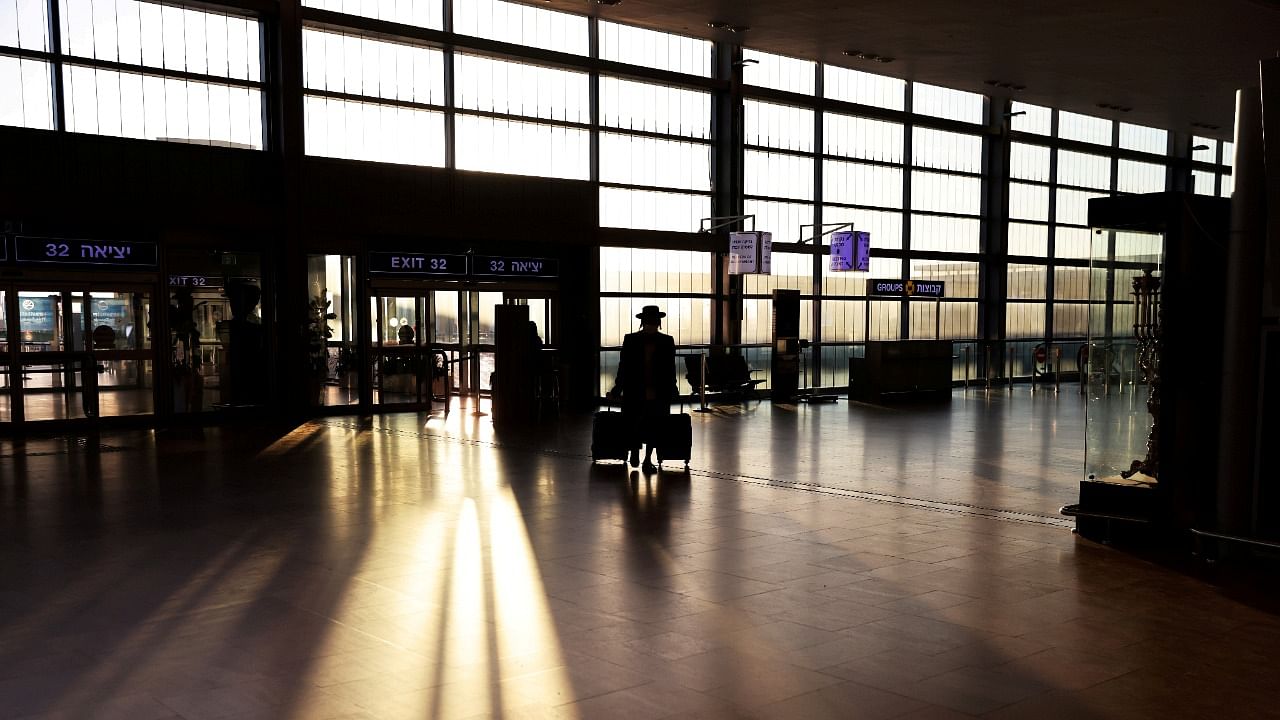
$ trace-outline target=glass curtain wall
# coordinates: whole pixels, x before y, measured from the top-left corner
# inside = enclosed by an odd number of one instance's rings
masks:
[[[264,148],[264,94],[262,25],[257,19],[233,10],[213,10],[130,0],[10,0],[0,3],[0,122],[4,125],[102,135],[254,149]]]

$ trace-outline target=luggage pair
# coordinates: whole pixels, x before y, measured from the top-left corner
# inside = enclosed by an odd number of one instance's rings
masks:
[[[591,454],[593,462],[608,459],[626,461],[632,440],[630,428],[620,412],[603,410],[596,413],[593,419]],[[659,463],[671,460],[682,460],[687,468],[691,458],[692,433],[690,416],[686,413],[664,415],[656,449]]]

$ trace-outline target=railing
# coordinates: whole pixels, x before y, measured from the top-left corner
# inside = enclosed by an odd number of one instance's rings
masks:
[[[1078,385],[1078,392],[1084,393],[1089,371],[1089,342],[1081,337],[1048,342],[1041,339],[988,340],[952,339],[952,380],[955,387],[991,389],[998,387],[1011,390],[1018,384],[1028,384],[1034,393],[1046,390],[1061,392],[1063,386]],[[849,358],[865,356],[865,342],[806,344],[801,349],[801,389],[842,391],[848,388]],[[1107,373],[1097,369],[1094,374],[1104,385],[1104,393],[1111,395],[1132,394],[1140,379],[1135,348],[1132,339],[1121,338],[1100,347],[1097,368],[1108,367]],[[770,344],[753,343],[728,346],[677,345],[677,356],[720,351],[724,348],[742,353],[756,378],[765,380],[757,388],[763,392],[771,387],[771,358],[773,349]],[[601,395],[611,387],[616,371],[616,348],[601,352]],[[697,402],[701,396],[685,379],[683,357],[677,357],[677,385],[682,395]]]

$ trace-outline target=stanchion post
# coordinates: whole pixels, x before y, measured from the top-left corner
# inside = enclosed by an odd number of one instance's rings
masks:
[[[985,387],[987,392],[989,393],[991,389],[992,374],[991,353],[991,348],[990,344],[984,344],[984,365]]]
[[[1054,388],[1055,394],[1060,393],[1060,379],[1062,370],[1061,365],[1062,352],[1060,346],[1055,345],[1054,350],[1055,361],[1054,376]]]
[[[1014,371],[1014,353],[1011,348],[1011,344],[1005,342],[1004,349],[1007,356],[1007,363],[1008,367],[1007,374],[1007,381],[1009,392],[1013,393]]]
[[[969,388],[970,382],[970,366],[971,348],[967,345],[963,348],[965,361],[965,371],[964,386],[966,390]]]

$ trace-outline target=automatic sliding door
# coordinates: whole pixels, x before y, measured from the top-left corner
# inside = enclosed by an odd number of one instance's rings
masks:
[[[88,292],[85,327],[88,331],[88,339],[80,345],[91,349],[97,375],[98,405],[99,415],[105,417],[146,414],[154,413],[153,354],[148,324],[151,312],[150,295],[144,292],[116,291]]]
[[[96,394],[92,394],[92,383],[96,378],[85,373],[90,368],[89,357],[77,347],[79,334],[75,330],[76,321],[83,321],[83,296],[65,292],[36,290],[21,290],[17,292],[19,365],[15,373],[25,421],[41,421],[79,419],[95,416]]]
[[[374,403],[380,405],[398,405],[406,408],[430,404],[430,360],[425,342],[429,341],[431,331],[427,321],[427,302],[425,298],[408,296],[380,296],[373,298],[372,323],[374,330],[373,366],[374,386]]]

